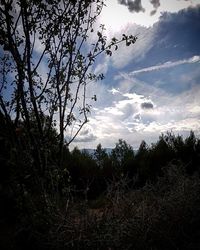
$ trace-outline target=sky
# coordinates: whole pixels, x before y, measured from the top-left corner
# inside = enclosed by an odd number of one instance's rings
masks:
[[[96,148],[97,144],[101,143],[104,148],[113,148],[119,139],[122,138],[136,150],[143,139],[149,144],[157,141],[160,134],[169,131],[186,137],[192,129],[198,137],[200,133],[200,23],[200,0],[133,0],[108,0],[98,22],[105,24],[106,28],[105,34],[110,38],[114,36],[119,37],[123,33],[137,35],[139,40],[133,46],[127,47],[121,44],[118,50],[114,53],[112,57],[104,56],[99,60],[94,69],[95,73],[104,73],[105,77],[103,81],[93,83],[88,86],[88,96],[97,95],[97,102],[93,103],[89,118],[89,122],[80,133],[71,146],[77,146],[80,148]]]

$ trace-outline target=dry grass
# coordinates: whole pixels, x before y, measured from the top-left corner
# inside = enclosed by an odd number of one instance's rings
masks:
[[[156,185],[146,185],[143,189],[132,191],[127,188],[127,183],[124,179],[119,182],[111,184],[106,195],[100,199],[104,199],[100,208],[90,208],[88,201],[80,202],[75,202],[70,204],[66,214],[61,213],[58,217],[57,223],[50,233],[48,249],[150,249],[200,249],[200,182],[198,177],[191,177],[185,176],[177,167],[173,166],[166,172],[164,177],[160,179]]]

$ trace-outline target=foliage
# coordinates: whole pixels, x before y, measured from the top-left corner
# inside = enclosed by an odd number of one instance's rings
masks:
[[[0,4],[0,63],[1,67],[0,106],[0,111],[6,118],[7,123],[14,119],[15,128],[18,128],[21,119],[23,121],[32,147],[38,148],[37,157],[37,165],[44,165],[42,158],[45,153],[42,148],[45,143],[45,132],[43,128],[41,117],[48,117],[48,127],[54,126],[58,129],[60,166],[62,164],[63,150],[63,144],[69,145],[88,121],[87,117],[90,111],[91,101],[96,101],[96,95],[90,97],[86,97],[87,86],[89,82],[103,79],[103,74],[97,75],[93,73],[93,69],[96,60],[103,52],[111,57],[113,49],[118,50],[117,44],[123,42],[128,46],[135,43],[137,38],[132,35],[128,36],[124,34],[120,39],[114,38],[108,40],[104,33],[105,27],[102,25],[95,31],[95,25],[104,5],[104,1],[97,0],[87,1],[67,1],[60,0],[46,1],[32,1],[26,0],[14,1],[2,0]],[[33,116],[39,136],[35,138],[32,132],[31,116]]]

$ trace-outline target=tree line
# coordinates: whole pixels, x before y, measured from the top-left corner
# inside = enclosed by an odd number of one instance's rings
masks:
[[[1,116],[1,167],[1,177],[4,184],[13,186],[13,190],[17,190],[16,186],[27,193],[37,192],[37,188],[41,191],[49,193],[56,193],[61,196],[67,195],[65,193],[71,192],[75,195],[83,196],[87,193],[88,198],[95,199],[106,190],[109,183],[127,177],[130,181],[131,188],[139,188],[143,186],[148,182],[156,182],[163,174],[163,169],[171,165],[181,165],[184,171],[189,175],[199,173],[200,159],[200,139],[196,137],[193,131],[184,139],[182,136],[173,134],[172,132],[160,135],[158,141],[149,145],[144,141],[142,141],[137,151],[133,150],[132,146],[122,139],[117,142],[111,152],[107,153],[100,143],[91,155],[87,150],[79,150],[76,146],[71,152],[66,145],[63,150],[63,162],[61,166],[59,164],[59,146],[58,133],[54,127],[49,130],[46,139],[44,147],[48,148],[47,155],[49,165],[48,169],[44,172],[34,166],[34,160],[28,149],[31,145],[27,136],[26,128],[23,123],[15,130],[15,134],[18,144],[13,146],[12,141],[13,135],[8,132],[5,120],[5,117]],[[40,136],[33,118],[31,122],[32,132],[35,138]],[[48,117],[42,117],[47,127],[48,121]]]
[[[106,153],[106,150],[102,148],[101,144],[97,145],[94,154],[90,154],[85,151],[81,151],[76,147],[69,155],[69,172],[72,179],[72,183],[79,189],[83,189],[88,188],[89,197],[97,197],[101,192],[105,191],[109,182],[118,180],[127,177],[130,181],[130,186],[135,189],[140,188],[146,184],[147,182],[154,183],[161,177],[162,177],[166,168],[170,168],[171,165],[181,165],[186,174],[192,175],[196,172],[199,176],[200,156],[200,139],[196,137],[193,131],[184,139],[181,135],[176,135],[170,132],[161,135],[156,143],[149,145],[144,141],[141,142],[139,149],[135,152],[131,146],[124,140],[120,138],[112,150],[110,154]]]

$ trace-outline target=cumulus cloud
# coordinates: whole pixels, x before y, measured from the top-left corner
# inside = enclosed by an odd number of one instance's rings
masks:
[[[136,13],[140,12],[144,12],[146,10],[142,7],[141,0],[133,0],[135,1],[131,0],[118,0],[119,3],[123,5],[127,6],[130,12],[138,12]]]
[[[200,128],[199,122],[200,116],[200,90],[199,86],[193,86],[193,88],[180,94],[171,94],[159,89],[155,92],[156,87],[154,86],[145,87],[145,82],[138,85],[137,92],[143,94],[137,94],[131,91],[132,82],[127,80],[126,79],[127,85],[122,84],[119,82],[115,89],[119,90],[117,94],[110,93],[109,100],[107,100],[107,96],[108,90],[99,90],[104,87],[101,85],[97,86],[95,90],[102,92],[104,97],[104,106],[99,107],[97,102],[97,108],[93,109],[92,116],[89,123],[90,127],[85,129],[76,140],[76,144],[81,148],[95,148],[98,143],[102,143],[106,147],[113,147],[119,138],[123,138],[136,149],[140,145],[141,140],[145,139],[149,143],[157,140],[160,133],[172,130],[177,133],[182,134],[189,132],[191,129],[197,132]],[[145,88],[145,95],[143,90]]]

